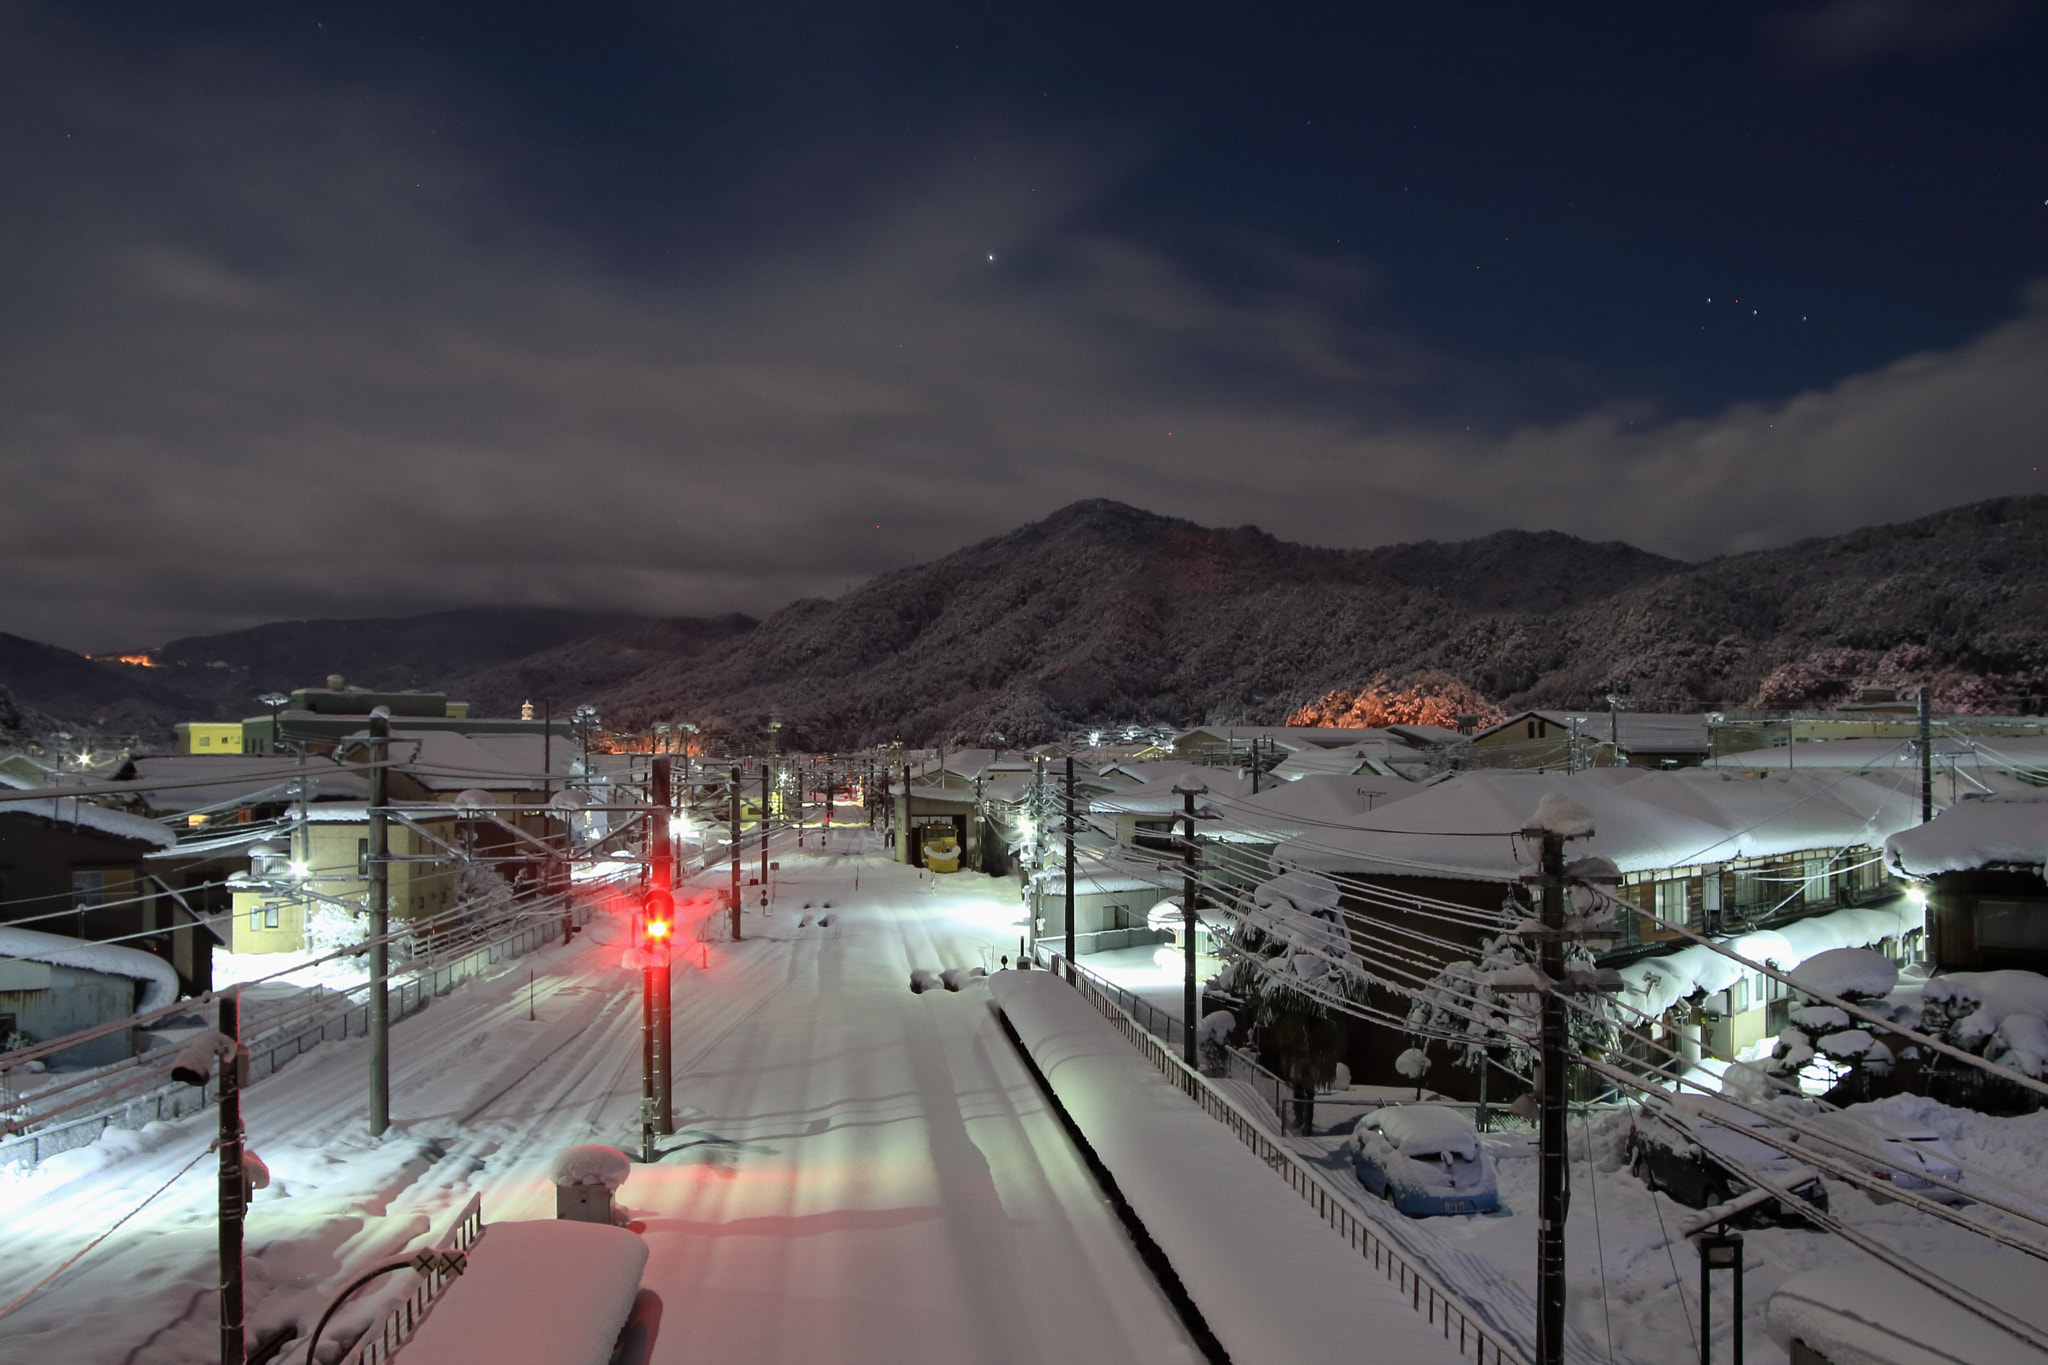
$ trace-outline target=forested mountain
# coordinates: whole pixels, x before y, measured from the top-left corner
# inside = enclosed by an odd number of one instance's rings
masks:
[[[368,687],[446,690],[487,714],[506,714],[526,699],[596,703],[608,721],[628,728],[673,719],[749,732],[779,714],[792,744],[838,748],[883,740],[1028,743],[1085,723],[1120,720],[1277,722],[1332,689],[1449,675],[1500,705],[1599,706],[1614,692],[1645,708],[1827,705],[1859,680],[1932,681],[1945,707],[2026,710],[2048,686],[2048,498],[2009,498],[1944,511],[1919,520],[1694,564],[1555,533],[1503,532],[1462,543],[1427,542],[1351,551],[1291,545],[1253,527],[1212,529],[1108,501],[1088,501],[927,564],[882,575],[837,600],[799,600],[767,618],[667,619],[495,607],[392,620],[293,622],[174,642],[151,654],[164,667],[136,669],[0,636],[0,679],[22,708],[77,725],[162,730],[174,719],[248,714],[260,692],[319,683],[332,671]]]

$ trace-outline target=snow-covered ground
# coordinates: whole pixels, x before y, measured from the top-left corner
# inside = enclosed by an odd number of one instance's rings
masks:
[[[1651,1191],[1627,1172],[1622,1147],[1630,1122],[1627,1111],[1572,1119],[1572,1197],[1568,1230],[1569,1322],[1590,1357],[1605,1359],[1611,1339],[1614,1360],[1663,1365],[1697,1359],[1698,1255],[1677,1229],[1697,1212]],[[1483,1141],[1497,1164],[1504,1214],[1404,1220],[1407,1243],[1454,1283],[1510,1304],[1524,1299],[1534,1281],[1537,1166],[1533,1132],[1487,1134]],[[2048,1112],[2008,1120],[1949,1108],[1919,1097],[1902,1096],[1873,1105],[1925,1123],[1944,1135],[1960,1158],[2012,1183],[1998,1195],[2048,1213],[2048,1191],[2037,1178],[2043,1151],[2048,1151]],[[1770,1294],[1792,1276],[1826,1265],[1876,1265],[1866,1254],[1825,1233],[1787,1229],[1745,1230],[1745,1356],[1756,1361],[1784,1358],[1764,1328]],[[2037,1271],[2040,1263],[1895,1203],[1880,1204],[1839,1182],[1829,1181],[1831,1210],[1853,1226],[1915,1257],[1985,1256]],[[1714,1312],[1716,1358],[1727,1359],[1731,1305],[1725,1276],[1718,1276]],[[1367,1209],[1388,1207],[1360,1188],[1347,1166],[1330,1158],[1327,1173]],[[1295,1139],[1300,1148],[1333,1155],[1342,1138]],[[1975,1209],[1984,1222],[2016,1226],[2005,1214]]]
[[[1021,909],[1010,884],[965,873],[935,879],[881,857],[864,831],[839,831],[826,851],[779,847],[778,901],[768,916],[749,908],[746,943],[687,941],[673,983],[677,1129],[655,1166],[636,1166],[618,1195],[648,1243],[645,1284],[663,1299],[655,1361],[898,1361],[907,1352],[957,1361],[1197,1361],[1197,1352],[988,1008],[985,987],[911,995],[910,971],[982,964],[984,952],[1014,952]],[[248,1141],[273,1172],[248,1221],[249,1329],[260,1340],[290,1321],[304,1330],[347,1277],[433,1237],[476,1191],[489,1221],[553,1217],[548,1163],[564,1146],[603,1141],[638,1150],[639,974],[620,968],[623,933],[602,918],[570,944],[521,957],[393,1027],[393,1130],[379,1142],[364,1135],[367,1052],[362,1040],[318,1048],[246,1095]],[[217,1357],[211,1112],[105,1141],[0,1179],[0,1211],[13,1253],[0,1262],[0,1306],[14,1299],[166,1183],[170,1188],[0,1324],[0,1359],[77,1362],[203,1362]],[[339,1322],[361,1328],[383,1300],[373,1293]]]

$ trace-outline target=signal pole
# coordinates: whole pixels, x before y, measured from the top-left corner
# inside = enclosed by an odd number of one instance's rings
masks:
[[[768,814],[771,802],[772,759],[763,762],[762,781],[759,855],[760,859],[760,905],[765,908],[769,902],[769,827]]]
[[[242,1050],[239,1041],[239,987],[231,987],[217,996],[218,1032],[231,1042],[217,1064],[219,1113],[218,1254],[221,1279],[220,1303],[221,1365],[244,1365],[246,1348],[244,1325],[244,1226],[247,1184],[244,1168],[244,1138],[239,1090],[242,1077]]]
[[[1076,914],[1075,821],[1074,794],[1075,773],[1072,755],[1065,759],[1065,869],[1065,924],[1064,943],[1068,981],[1075,981],[1076,932],[1075,919]]]
[[[672,799],[672,761],[666,754],[654,757],[650,777],[651,830],[650,889],[648,908],[649,948],[653,954],[646,972],[647,995],[651,1006],[649,1063],[655,1131],[665,1135],[674,1132],[671,1087],[671,974],[670,953],[673,919],[674,861],[670,827]]]
[[[1538,1365],[1562,1365],[1565,1300],[1565,1229],[1568,1210],[1565,1005],[1560,991],[1565,979],[1563,837],[1546,828],[1541,831],[1541,921],[1545,932],[1539,946],[1539,968],[1550,987],[1540,998],[1540,1034],[1543,1065],[1539,1103]]]
[[[1196,795],[1207,788],[1178,789],[1183,797],[1184,854],[1183,863],[1184,1010],[1183,1033],[1184,1056],[1189,1066],[1199,1068],[1196,1046],[1198,998],[1197,975],[1197,917],[1198,873],[1194,824]]]
[[[741,921],[742,913],[740,877],[741,783],[741,768],[736,764],[730,767],[730,811],[729,815],[730,879],[729,899],[731,941],[739,942],[743,938]]]
[[[1920,774],[1921,822],[1925,823],[1933,819],[1931,717],[1931,688],[1923,683],[1919,692],[1917,710]]]
[[[369,886],[370,985],[367,1006],[367,1023],[371,1046],[371,1086],[368,1121],[371,1136],[381,1136],[389,1127],[389,880],[388,771],[390,716],[387,707],[374,708],[369,720],[371,759],[368,866]]]

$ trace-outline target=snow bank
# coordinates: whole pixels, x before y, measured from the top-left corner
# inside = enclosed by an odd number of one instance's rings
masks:
[[[557,1186],[580,1185],[601,1185],[614,1194],[631,1174],[631,1163],[627,1155],[615,1147],[599,1144],[571,1146],[559,1152],[550,1164],[549,1179]]]
[[[1808,960],[1833,949],[1864,947],[1923,926],[1922,909],[1902,897],[1885,905],[1841,910],[1801,920],[1776,930],[1745,934],[1724,942],[1724,946],[1743,957],[1790,972]],[[1668,954],[1646,958],[1619,969],[1626,989],[1621,1002],[1648,1015],[1659,1014],[1697,990],[1712,994],[1728,988],[1748,969],[1703,945],[1693,944]]]
[[[1372,1123],[1403,1155],[1419,1158],[1449,1154],[1469,1160],[1478,1160],[1479,1142],[1473,1123],[1462,1114],[1442,1107],[1423,1104],[1402,1106],[1381,1111]]]
[[[2040,798],[2045,794],[2032,792],[1995,798],[1974,798],[1959,802],[1928,823],[1892,834],[1885,842],[1886,861],[1906,875],[1922,877],[1989,866],[2019,867],[2040,872],[2048,861],[2048,801]]]
[[[569,1221],[491,1223],[470,1253],[469,1268],[446,1291],[400,1355],[405,1365],[472,1365],[483,1360],[498,1365],[606,1365],[637,1293],[649,1252],[641,1238],[624,1228]]]
[[[102,833],[160,848],[171,848],[176,842],[175,836],[163,824],[124,812],[107,809],[77,798],[50,798],[10,801],[0,805],[0,816],[15,814],[32,815],[55,822],[75,825]]]
[[[1048,972],[1001,972],[991,979],[995,1000],[1169,1262],[1236,1365],[1354,1358],[1368,1341],[1378,1365],[1455,1361],[1456,1353],[1419,1314],[1250,1151],[1146,1062],[1079,994]]]
[[[172,1003],[179,998],[180,981],[174,967],[145,951],[114,944],[97,943],[20,927],[0,926],[0,956],[29,960],[132,978],[145,983],[145,991],[137,1012],[146,1012]]]
[[[1886,1265],[1860,1258],[1792,1277],[1770,1298],[1765,1319],[1772,1339],[1787,1350],[1795,1338],[1838,1365],[2045,1365],[2048,1356]],[[2039,1264],[2025,1257],[1951,1256],[1922,1257],[1924,1267],[2048,1333],[2048,1299],[2040,1294]]]

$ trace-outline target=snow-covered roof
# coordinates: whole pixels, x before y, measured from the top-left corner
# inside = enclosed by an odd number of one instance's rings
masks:
[[[0,805],[0,818],[12,816],[32,816],[58,823],[75,825],[117,838],[161,848],[175,844],[175,835],[162,825],[148,819],[125,812],[110,810],[75,797],[54,797],[11,801]]]
[[[1800,740],[1795,744],[1719,753],[1705,765],[1744,771],[1773,771],[1787,768],[1844,769],[1858,772],[1881,770],[1919,770],[1915,741],[1907,738],[1858,738],[1825,740]],[[1961,773],[2048,769],[2048,737],[2000,738],[1990,741],[1938,736],[1932,741],[1936,772],[1944,777],[1952,765]]]
[[[1436,748],[1464,742],[1470,737],[1466,733],[1444,727],[1420,724],[1397,724],[1386,727],[1386,734],[1402,741],[1412,747],[1423,748]]]
[[[1861,1257],[1792,1276],[1769,1298],[1766,1314],[1767,1329],[1776,1344],[1787,1349],[1795,1338],[1835,1365],[2042,1365],[2048,1355],[1967,1310],[1947,1296],[1882,1263]],[[2040,1292],[2039,1262],[2023,1255],[2008,1253],[2001,1255],[1921,1254],[1915,1261],[1943,1279],[1959,1285],[2048,1334],[2048,1300]]]
[[[1664,771],[1609,767],[1570,775],[1503,770],[1476,770],[1418,792],[1348,829],[1307,832],[1279,847],[1275,864],[1338,872],[1509,881],[1526,871],[1524,843],[1518,837],[1546,792],[1560,792],[1592,813],[1596,834],[1573,851],[1608,856],[1626,873],[1825,848],[1881,844],[1886,836],[1912,825],[1918,815],[1917,794],[1903,779],[1804,772],[1760,779],[1698,769]]]
[[[1076,895],[1113,894],[1179,886],[1181,874],[1159,866],[1119,857],[1113,852],[1097,855],[1084,851],[1077,856],[1075,870]],[[1053,865],[1040,870],[1032,879],[1042,894],[1064,894],[1065,875],[1063,866]]]
[[[1203,832],[1230,842],[1274,843],[1316,830],[1351,827],[1364,822],[1374,812],[1426,789],[1402,778],[1334,773],[1313,773],[1277,786],[1267,786],[1257,794],[1214,802],[1221,819],[1204,825]]]
[[[275,800],[284,800],[289,787],[303,772],[309,784],[308,800],[367,798],[368,782],[361,774],[341,768],[323,759],[312,760],[302,768],[296,756],[244,755],[178,755],[134,758],[119,780],[135,782],[140,789],[155,783],[201,783],[137,791],[151,809],[176,814],[226,805],[272,792]],[[219,782],[201,782],[217,776]]]
[[[1788,973],[1809,959],[1834,949],[1867,947],[1921,927],[1925,916],[1921,908],[1902,895],[1877,905],[1842,909],[1808,917],[1776,929],[1745,934],[1724,941],[1722,946],[1747,959],[1771,964]],[[1619,969],[1626,989],[1619,999],[1625,1004],[1648,1015],[1659,1014],[1697,990],[1711,995],[1729,987],[1749,969],[1702,944],[1689,944],[1672,952],[1644,958]]]
[[[138,1008],[143,1013],[177,1001],[180,980],[174,968],[148,952],[116,944],[99,943],[15,926],[0,925],[0,956],[51,964],[135,979],[146,983],[145,994]]]
[[[1963,800],[1937,815],[1933,821],[1892,834],[1885,842],[1886,861],[1905,875],[1922,877],[1986,867],[2017,868],[2040,872],[2048,861],[2048,790],[2029,794]]]
[[[1096,814],[1179,814],[1185,809],[1185,798],[1176,788],[1205,788],[1209,795],[1196,795],[1196,811],[1208,810],[1218,800],[1230,800],[1253,794],[1250,776],[1229,768],[1212,767],[1176,762],[1155,763],[1119,765],[1119,771],[1142,780],[1143,785],[1091,800],[1087,809]]]
[[[1384,730],[1361,727],[1223,726],[1207,726],[1189,730],[1176,737],[1173,747],[1182,751],[1226,744],[1249,745],[1254,740],[1294,752],[1317,747],[1340,747],[1385,734]]]

